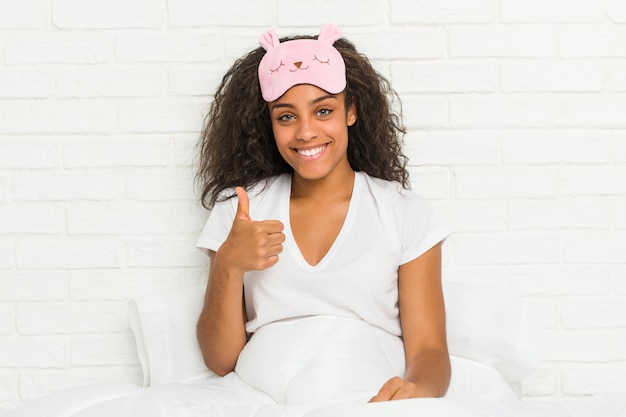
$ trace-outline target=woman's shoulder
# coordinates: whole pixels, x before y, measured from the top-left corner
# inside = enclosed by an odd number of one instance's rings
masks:
[[[367,188],[373,196],[380,200],[393,202],[394,201],[402,200],[421,199],[419,195],[410,189],[406,189],[399,182],[395,181],[387,180],[371,176],[364,172],[358,172],[357,174],[362,177],[363,181],[366,185]]]
[[[247,192],[250,197],[263,195],[274,190],[277,185],[288,183],[291,175],[287,173],[277,175],[268,177],[257,181],[253,184],[245,187]],[[237,187],[227,187],[219,193],[219,196],[218,200],[227,200],[236,196],[235,189]]]
[[[380,211],[402,222],[406,220],[407,216],[411,217],[418,213],[422,215],[429,215],[434,212],[431,204],[427,199],[417,192],[403,187],[399,182],[386,180],[370,176],[366,174],[362,173],[363,178],[366,185],[367,192],[371,195],[373,200]]]
[[[281,174],[263,179],[245,188],[250,199],[255,207],[261,202],[271,201],[279,198],[285,188],[289,190],[290,178],[290,174]],[[235,190],[236,187],[228,187],[220,192],[217,201],[212,209],[232,211],[233,215],[238,203],[237,196]]]
[[[247,192],[251,198],[266,198],[274,196],[283,192],[285,187],[289,188],[291,181],[291,173],[285,173],[269,177],[256,183],[247,189]]]

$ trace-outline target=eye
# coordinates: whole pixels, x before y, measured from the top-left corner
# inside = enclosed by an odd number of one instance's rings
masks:
[[[270,73],[272,74],[279,71],[279,70],[283,65],[284,67],[283,61],[282,63],[282,59],[280,63],[275,69],[270,68]]]
[[[281,122],[288,122],[294,120],[295,118],[293,115],[289,114],[285,114],[277,117],[277,120]]]
[[[320,59],[315,55],[314,56],[314,61],[317,61],[321,63],[322,64],[326,64],[330,65],[330,59],[328,59],[325,61],[324,61]]]
[[[328,116],[329,115],[333,112],[332,111],[331,109],[324,108],[319,110],[318,110],[317,114],[322,117]]]

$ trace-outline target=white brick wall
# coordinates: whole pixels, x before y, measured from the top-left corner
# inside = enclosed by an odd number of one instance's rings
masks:
[[[52,391],[89,382],[113,380],[140,383],[141,374],[126,316],[127,299],[157,289],[172,289],[206,280],[206,259],[192,247],[206,215],[195,200],[193,185],[193,148],[210,95],[231,61],[255,46],[261,31],[276,26],[281,34],[316,32],[321,24],[334,21],[371,59],[378,70],[389,76],[403,100],[413,187],[431,200],[454,232],[446,244],[445,279],[470,281],[501,288],[525,297],[544,315],[547,351],[539,369],[522,383],[525,396],[548,400],[626,389],[626,116],[626,3],[622,0],[407,0],[327,1],[243,0],[235,7],[213,0],[0,0],[0,411]]]

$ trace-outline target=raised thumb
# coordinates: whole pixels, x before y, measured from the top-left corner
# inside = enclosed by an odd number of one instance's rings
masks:
[[[237,186],[235,190],[238,198],[238,204],[237,208],[236,217],[242,219],[247,220],[251,220],[249,212],[249,198],[247,193],[244,188]]]

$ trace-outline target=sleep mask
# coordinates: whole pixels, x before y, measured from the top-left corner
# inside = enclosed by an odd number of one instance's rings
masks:
[[[310,84],[318,87],[332,94],[337,94],[343,91],[346,85],[345,63],[340,53],[332,44],[341,37],[341,31],[334,25],[328,24],[323,26],[317,39],[299,39],[286,41],[281,43],[275,30],[271,29],[264,33],[258,43],[267,51],[261,60],[258,69],[258,75],[263,99],[267,102],[272,102],[280,97],[290,88],[299,84]]]

